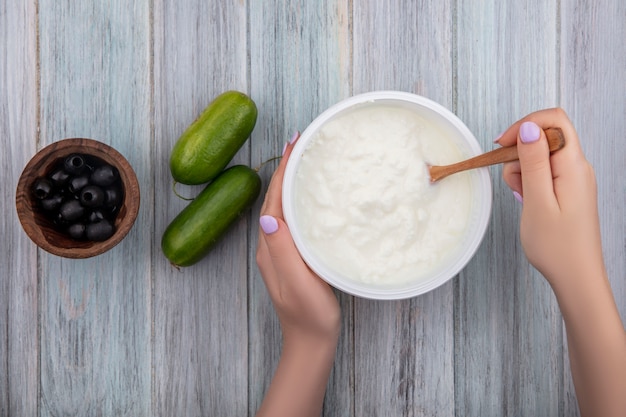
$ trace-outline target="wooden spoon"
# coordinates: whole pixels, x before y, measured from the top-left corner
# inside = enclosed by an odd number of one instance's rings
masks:
[[[508,146],[499,148],[460,162],[449,165],[441,166],[428,166],[431,183],[438,181],[449,175],[459,172],[467,170],[511,161],[518,160],[517,146]],[[545,132],[549,146],[550,153],[557,151],[565,146],[565,140],[561,128],[547,128]]]

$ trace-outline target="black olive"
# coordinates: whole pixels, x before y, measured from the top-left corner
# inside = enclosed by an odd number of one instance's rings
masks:
[[[83,216],[85,212],[85,208],[82,206],[78,200],[73,199],[67,201],[62,204],[59,210],[59,215],[60,213],[62,219],[66,221],[71,222],[79,219]]]
[[[41,207],[45,210],[49,212],[58,209],[63,201],[63,196],[59,194],[55,194],[51,196],[42,200],[41,201]]]
[[[95,223],[99,221],[104,220],[106,217],[101,210],[95,210],[91,212],[90,212],[88,216],[88,221],[91,223]]]
[[[84,239],[85,235],[86,227],[83,223],[75,223],[70,225],[67,229],[67,233],[74,239],[81,240],[79,239]]]
[[[69,178],[70,178],[70,174],[65,171],[64,169],[60,168],[56,170],[51,174],[50,174],[49,178],[55,186],[60,187],[66,184]]]
[[[120,205],[122,201],[123,195],[121,188],[115,186],[111,186],[104,190],[105,197],[104,201],[105,206],[110,207],[116,207]]]
[[[104,202],[105,198],[105,194],[101,188],[95,185],[88,185],[81,189],[80,197],[80,201],[83,206],[88,207],[97,207],[101,206]]]
[[[52,182],[45,178],[41,177],[34,182],[33,188],[33,192],[36,198],[40,199],[44,199],[48,197],[52,192],[54,188]]]
[[[80,174],[85,170],[86,165],[84,156],[80,154],[72,154],[67,156],[64,162],[64,166],[67,173],[75,175]]]
[[[77,194],[81,189],[89,184],[89,177],[85,175],[81,175],[81,176],[72,177],[69,183],[68,188],[71,193]]]
[[[112,223],[107,220],[102,220],[97,222],[88,224],[86,227],[86,236],[88,240],[95,241],[102,241],[106,240],[114,234],[114,227]]]
[[[56,225],[62,228],[64,228],[69,225],[69,222],[63,218],[63,217],[59,211],[56,211],[51,213],[51,215],[50,220]]]
[[[119,178],[119,174],[117,169],[108,164],[104,164],[96,168],[91,175],[91,183],[97,185],[105,187],[112,184]]]

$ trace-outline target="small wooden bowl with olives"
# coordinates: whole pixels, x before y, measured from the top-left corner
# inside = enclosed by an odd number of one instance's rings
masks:
[[[26,233],[35,244],[52,254],[68,258],[88,258],[104,253],[119,243],[131,229],[137,217],[140,201],[139,185],[134,171],[129,163],[117,150],[99,141],[83,138],[70,138],[55,142],[43,148],[28,162],[19,179],[16,194],[16,206],[19,219]]]

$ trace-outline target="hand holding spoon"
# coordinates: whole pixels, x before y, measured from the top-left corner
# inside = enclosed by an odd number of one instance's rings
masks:
[[[449,165],[441,166],[428,166],[431,183],[438,181],[449,175],[459,172],[471,169],[488,166],[511,161],[518,160],[517,145],[512,146],[502,147],[463,161]],[[565,141],[561,128],[549,128],[544,131],[549,145],[550,154],[566,146]]]

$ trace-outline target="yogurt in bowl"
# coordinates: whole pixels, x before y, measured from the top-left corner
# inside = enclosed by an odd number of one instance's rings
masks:
[[[460,120],[445,108],[421,96],[396,91],[381,91],[354,96],[335,105],[315,119],[302,134],[294,149],[287,165],[283,186],[283,211],[298,250],[309,267],[332,286],[356,296],[377,299],[399,299],[417,296],[440,286],[458,273],[475,253],[486,230],[491,210],[491,188],[489,174],[486,168],[453,175],[435,184],[430,183],[427,164],[443,165],[473,156],[482,152],[475,138]]]

